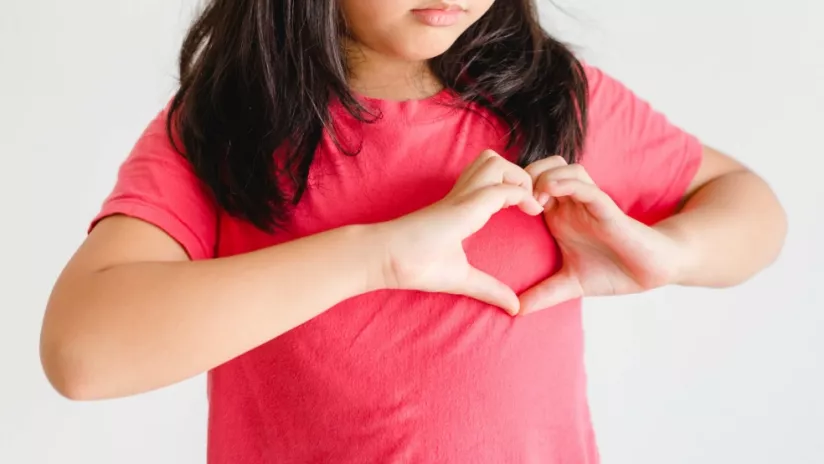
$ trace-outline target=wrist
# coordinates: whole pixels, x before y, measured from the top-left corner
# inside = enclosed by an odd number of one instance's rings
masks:
[[[346,236],[346,242],[355,245],[350,248],[355,254],[354,259],[359,265],[362,276],[362,283],[361,294],[384,289],[391,287],[386,280],[387,254],[390,232],[383,224],[371,224],[369,225],[357,225],[345,226],[341,230]]]

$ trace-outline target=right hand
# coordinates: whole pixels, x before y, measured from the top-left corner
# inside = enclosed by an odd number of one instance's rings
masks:
[[[383,273],[385,288],[440,292],[467,296],[502,308],[514,316],[519,310],[519,300],[513,290],[502,282],[470,265],[461,242],[483,227],[493,214],[507,207],[516,206],[526,214],[537,216],[545,210],[534,197],[531,178],[526,171],[490,150],[486,150],[464,170],[448,195],[433,205],[384,224],[389,230],[389,239]]]

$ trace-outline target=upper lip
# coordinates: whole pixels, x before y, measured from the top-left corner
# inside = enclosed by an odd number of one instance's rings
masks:
[[[453,3],[439,2],[441,3],[434,4],[426,7],[416,8],[416,10],[433,10],[454,11],[461,11],[466,9],[458,4]]]

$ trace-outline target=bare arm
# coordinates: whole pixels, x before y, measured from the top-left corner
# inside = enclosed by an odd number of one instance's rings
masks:
[[[130,395],[172,384],[206,371],[297,326],[347,298],[372,290],[376,279],[370,272],[381,267],[374,245],[369,245],[368,227],[343,228],[241,256],[205,261],[189,261],[183,249],[164,232],[142,221],[121,216],[105,219],[96,227],[60,276],[47,308],[41,340],[41,357],[46,374],[59,393],[74,399],[95,399]]]
[[[705,146],[703,162],[689,190],[685,203],[679,213],[656,225],[657,229],[681,242],[686,250],[684,264],[675,283],[680,285],[719,287],[735,285],[744,281],[774,261],[782,248],[787,228],[787,222],[785,213],[771,189],[762,179],[731,158]]]
[[[41,334],[41,360],[48,378],[59,392],[72,399],[95,399],[125,396],[159,388],[207,371],[294,328],[344,300],[369,291],[386,288],[448,293],[474,298],[517,314],[519,301],[512,288],[468,264],[461,242],[481,228],[497,211],[514,205],[529,215],[541,214],[542,208],[532,194],[531,178],[524,170],[487,149],[469,165],[446,197],[426,208],[385,223],[363,226],[348,226],[243,255],[204,261],[189,261],[182,247],[163,231],[141,220],[115,215],[100,222],[74,256],[55,285],[46,313]]]

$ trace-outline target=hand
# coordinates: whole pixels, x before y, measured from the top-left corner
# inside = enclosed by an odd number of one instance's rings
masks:
[[[625,215],[609,196],[598,188],[581,165],[568,165],[563,158],[555,156],[534,163],[526,168],[533,181],[536,198],[545,207],[544,216],[547,225],[559,246],[563,263],[561,269],[554,275],[520,295],[522,315],[580,297],[630,294],[669,284],[682,261],[682,249],[675,240]]]
[[[532,179],[526,171],[492,151],[486,150],[465,169],[448,195],[433,205],[380,226],[389,237],[383,274],[386,288],[407,289],[447,293],[468,296],[502,308],[511,314],[518,314],[520,301],[511,288],[489,275],[471,266],[468,262],[461,242],[482,228],[494,213],[511,206],[518,206],[525,214],[536,215],[543,213],[543,208],[533,196]]]

